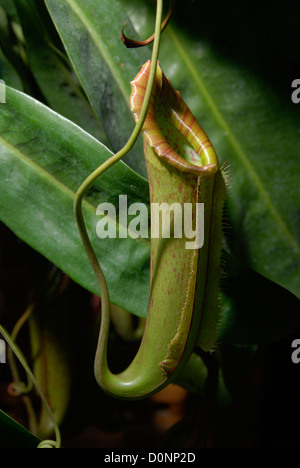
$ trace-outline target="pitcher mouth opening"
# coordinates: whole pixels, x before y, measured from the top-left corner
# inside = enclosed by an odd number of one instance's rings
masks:
[[[194,117],[192,113],[182,99],[180,93],[173,88],[168,78],[165,77],[158,62],[153,92],[148,112],[143,129],[144,136],[148,139],[150,145],[159,157],[163,159],[169,164],[181,171],[193,174],[198,176],[203,175],[210,175],[216,173],[219,167],[218,159],[213,147],[209,139]],[[131,101],[131,109],[137,122],[139,117],[148,80],[151,62],[150,59],[142,68],[135,80],[131,84],[132,88]]]

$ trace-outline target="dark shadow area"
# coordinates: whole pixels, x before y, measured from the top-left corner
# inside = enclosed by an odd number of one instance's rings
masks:
[[[224,59],[238,64],[262,79],[271,89],[284,98],[284,102],[290,101],[291,89],[291,81],[300,76],[300,66],[298,46],[300,42],[300,4],[289,1],[285,2],[281,1],[271,4],[257,1],[247,2],[239,2],[232,0],[225,2],[218,0],[211,2],[190,1],[184,2],[177,2],[173,20],[188,35],[192,37],[207,40]]]

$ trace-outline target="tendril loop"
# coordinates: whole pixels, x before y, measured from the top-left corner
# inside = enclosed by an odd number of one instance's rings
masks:
[[[146,46],[150,44],[154,41],[155,37],[155,33],[146,40],[144,41],[138,41],[130,39],[125,36],[124,31],[126,24],[126,20],[125,22],[122,29],[121,35],[120,37],[122,41],[127,48],[137,48]],[[163,33],[169,23],[174,10],[175,0],[170,0],[169,8],[165,18],[161,25],[161,33]]]
[[[52,440],[45,440],[41,441],[38,445],[37,448],[57,448],[57,442]]]

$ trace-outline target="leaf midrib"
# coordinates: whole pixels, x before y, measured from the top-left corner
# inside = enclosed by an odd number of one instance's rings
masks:
[[[11,151],[16,154],[19,158],[34,168],[37,173],[41,173],[45,178],[49,180],[51,184],[57,187],[60,191],[64,193],[73,200],[75,199],[75,192],[61,182],[56,178],[49,172],[45,170],[42,166],[38,165],[35,161],[31,159],[19,150],[13,146],[10,142],[5,139],[0,134],[0,141],[4,145]],[[86,209],[94,214],[96,209],[92,204],[85,200],[83,200],[82,204]],[[116,226],[118,226],[119,230],[127,232],[128,236],[134,238],[130,234],[130,230],[121,224],[116,221]],[[146,245],[149,246],[149,241],[145,238],[139,238],[134,240]],[[113,218],[112,220],[114,223],[115,221]],[[109,218],[108,214],[106,218]]]
[[[282,233],[287,239],[295,251],[300,257],[300,248],[296,240],[286,225],[281,216],[270,199],[269,195],[265,189],[261,180],[253,168],[246,155],[240,145],[234,133],[219,110],[211,95],[198,74],[196,69],[182,46],[176,37],[176,34],[170,25],[167,31],[179,54],[189,70],[196,85],[202,95],[210,108],[216,120],[220,126],[226,133],[230,142],[236,153],[246,168],[253,181],[264,200],[266,204]]]

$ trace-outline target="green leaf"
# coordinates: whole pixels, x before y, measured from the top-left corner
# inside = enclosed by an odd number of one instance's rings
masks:
[[[35,436],[14,420],[0,409],[0,434],[1,432],[0,441],[0,446],[3,448],[36,448],[41,441],[40,439]]]
[[[126,30],[129,35],[132,31],[126,14],[117,1],[105,0],[100,1],[96,0],[67,0],[63,2],[58,2],[54,0],[46,0],[46,4],[55,23],[71,61],[82,85],[93,107],[105,129],[112,148],[115,152],[122,148],[127,141],[134,127],[134,120],[129,108],[130,82],[135,78],[139,66],[143,65],[150,56],[148,50],[138,49],[128,51],[119,38],[124,21],[127,20]],[[141,138],[138,143],[124,161],[132,167],[137,172],[146,177],[146,171]]]
[[[228,215],[231,228],[229,234],[229,248],[236,258],[249,267],[300,297],[300,250],[299,246],[300,230],[299,214],[300,210],[299,174],[300,165],[299,112],[296,113],[291,102],[291,71],[284,60],[274,54],[268,38],[277,36],[277,31],[272,22],[272,14],[269,9],[263,10],[267,20],[255,37],[251,36],[253,17],[248,7],[248,15],[244,13],[244,6],[204,5],[197,2],[177,2],[176,13],[171,24],[163,35],[160,57],[161,66],[174,85],[179,90],[213,143],[221,162],[228,161],[231,178],[231,186],[228,197]],[[122,4],[127,11],[138,33],[146,37],[150,33],[153,19],[153,9],[151,5],[134,0],[121,0]],[[199,18],[207,17],[199,29]],[[286,9],[284,17],[295,15]],[[237,40],[237,28],[244,41]]]
[[[61,52],[60,41],[58,37],[52,39],[53,33],[48,31],[49,27],[47,21],[49,15],[43,2],[32,0],[14,0],[16,5],[26,42],[28,58],[31,71],[44,97],[44,101],[54,110],[72,121],[104,143],[106,142],[106,136],[100,123],[84,94],[68,61],[66,56]]]
[[[47,258],[77,282],[90,291],[98,294],[98,286],[80,239],[73,212],[73,205],[75,192],[83,180],[111,154],[103,145],[78,127],[42,105],[37,101],[7,87],[7,101],[5,105],[0,105],[0,189],[1,193],[0,206],[0,219],[20,238]],[[149,287],[149,261],[150,245],[148,239],[135,240],[129,236],[123,239],[98,239],[96,232],[96,226],[100,219],[96,214],[97,205],[107,201],[118,207],[119,195],[127,193],[129,205],[135,202],[147,202],[148,186],[147,182],[137,175],[121,161],[102,176],[89,193],[84,204],[84,214],[91,239],[107,279],[112,302],[126,310],[140,316],[146,316]],[[122,225],[116,227],[126,233]]]

